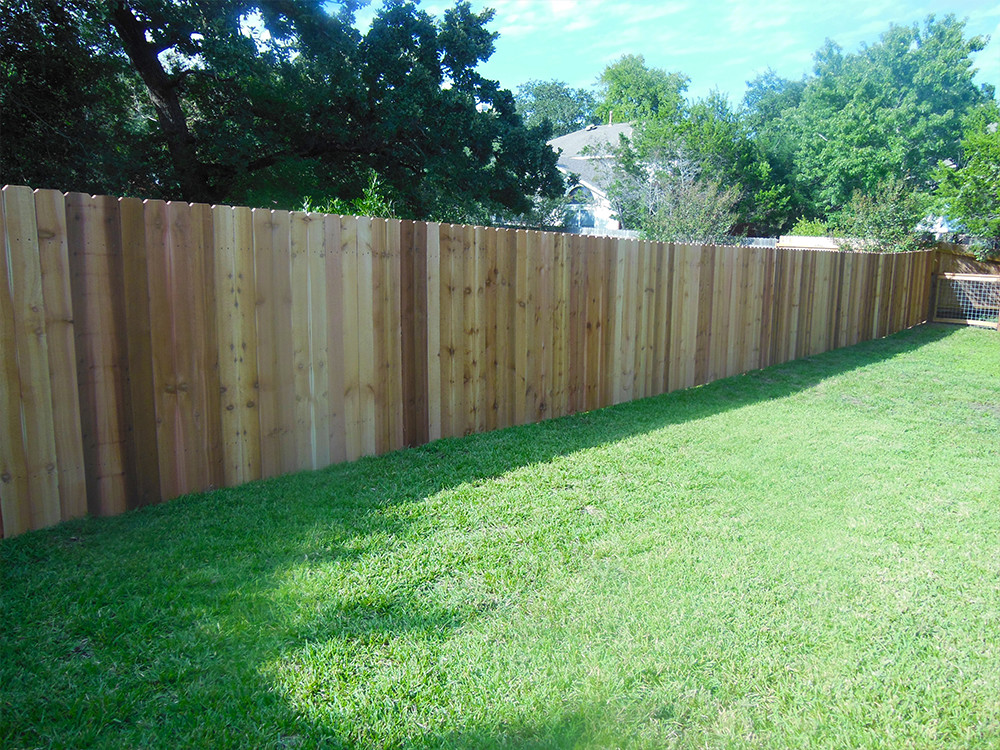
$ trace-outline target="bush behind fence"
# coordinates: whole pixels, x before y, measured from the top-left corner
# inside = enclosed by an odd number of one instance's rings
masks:
[[[927,316],[933,252],[887,255],[758,248],[676,246],[646,241],[107,197],[5,186],[0,217],[4,239],[0,279],[0,533],[8,536],[88,513],[103,516],[191,492],[302,470],[453,436],[527,423],[671,391],[888,334],[922,322]]]

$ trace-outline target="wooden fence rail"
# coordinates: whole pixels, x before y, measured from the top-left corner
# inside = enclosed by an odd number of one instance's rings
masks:
[[[527,231],[116,198],[8,186],[3,189],[0,309],[0,531],[5,537],[87,513],[105,515],[195,491],[312,468],[438,439],[526,423],[670,391],[892,333],[927,319],[933,253],[884,255],[756,248],[700,247]]]

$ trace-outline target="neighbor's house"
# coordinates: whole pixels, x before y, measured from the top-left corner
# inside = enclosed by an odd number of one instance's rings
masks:
[[[634,234],[621,229],[620,223],[607,195],[612,158],[610,151],[612,146],[617,146],[621,136],[632,137],[633,128],[627,124],[595,125],[550,140],[549,144],[559,153],[557,167],[563,174],[576,176],[578,182],[568,193],[572,201],[569,206],[570,218],[568,231],[589,234],[612,234],[617,235]]]

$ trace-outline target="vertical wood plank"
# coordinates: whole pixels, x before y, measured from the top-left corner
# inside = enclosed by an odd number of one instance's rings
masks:
[[[694,382],[699,385],[709,381],[712,336],[715,256],[718,249],[710,245],[698,248],[699,276],[697,290],[697,320],[695,346]]]
[[[76,340],[77,365],[84,458],[87,474],[88,512],[95,515],[112,515],[126,511],[133,494],[131,480],[127,473],[131,464],[127,443],[127,416],[129,412],[127,361],[124,356],[125,325],[122,298],[122,268],[120,226],[117,200],[71,193],[66,200]]]
[[[293,295],[291,276],[291,212],[275,209],[271,214],[271,249],[270,268],[273,275],[272,286],[274,329],[276,335],[273,354],[276,379],[274,386],[276,413],[276,438],[280,464],[280,473],[284,474],[296,471],[301,468],[297,454],[296,425],[296,386],[294,356],[295,341],[292,333]]]
[[[785,361],[791,360],[800,356],[800,326],[801,310],[803,303],[803,285],[808,280],[804,278],[804,263],[806,255],[806,251],[794,250],[790,252],[790,273],[789,280],[790,302],[788,312],[788,326],[789,335]]]
[[[745,257],[740,249],[733,249],[730,283],[731,294],[727,327],[727,346],[725,354],[725,369],[728,376],[734,375],[742,371],[742,354],[745,337],[747,294],[746,268]]]
[[[361,443],[363,455],[375,455],[377,451],[376,434],[376,373],[374,287],[373,232],[372,218],[358,217],[357,223],[358,271],[357,283],[358,291],[358,318],[359,340],[358,348],[359,362],[359,387],[361,402]]]
[[[529,421],[529,411],[534,411],[530,396],[531,382],[529,371],[533,360],[532,351],[534,344],[534,326],[528,323],[532,320],[534,301],[530,284],[528,233],[518,229],[515,235],[516,269],[516,291],[517,299],[515,344],[516,358],[515,424],[523,424]]]
[[[452,327],[452,301],[455,295],[455,285],[453,281],[453,274],[455,249],[451,234],[451,224],[441,224],[440,231],[439,312],[440,394],[440,437],[453,436],[454,395],[455,381],[454,371],[455,359],[455,344]]]
[[[575,234],[568,237],[568,248],[570,271],[570,304],[568,325],[570,330],[568,353],[568,407],[571,413],[581,411],[585,408],[584,397],[585,378],[586,302],[586,263],[584,242],[580,236]]]
[[[13,290],[14,279],[9,275],[8,269],[10,264],[4,201],[0,198],[0,239],[4,240],[0,248],[0,350],[5,354],[0,359],[0,429],[4,438],[0,443],[0,529],[6,538],[32,529],[32,512],[28,481],[28,471],[22,424],[21,381],[17,357],[11,353],[16,352],[17,344]]]
[[[926,322],[930,320],[931,316],[931,299],[933,279],[933,273],[937,260],[937,253],[934,251],[929,251],[925,253],[925,262],[921,287],[922,292],[920,305],[918,322]],[[1000,330],[1000,320],[998,320],[998,330]]]
[[[471,226],[463,226],[461,256],[463,261],[462,292],[462,326],[460,330],[462,413],[462,421],[459,426],[460,434],[467,435],[477,432],[481,417],[479,398],[480,392],[479,367],[480,349],[479,291],[478,286],[479,246],[478,242],[481,229]]]
[[[271,211],[263,209],[253,209],[252,214],[255,283],[254,292],[255,321],[258,335],[257,358],[257,402],[259,423],[261,462],[261,476],[266,479],[282,473],[280,426],[278,411],[277,382],[279,375],[277,364],[277,339],[280,334],[275,325],[277,301],[276,281],[272,268],[274,252]]]
[[[643,398],[655,395],[654,384],[654,340],[656,300],[656,270],[653,246],[649,241],[642,241],[641,246],[640,286],[643,293],[641,335],[641,346],[638,370],[641,374],[641,389],[638,395]]]
[[[771,365],[772,340],[774,332],[775,298],[776,291],[775,264],[776,252],[774,248],[765,248],[760,253],[763,266],[763,288],[761,302],[762,309],[760,331],[759,360],[755,367],[763,368]]]
[[[745,253],[752,272],[749,276],[748,312],[749,322],[746,350],[743,370],[750,371],[760,367],[762,330],[764,321],[763,306],[765,291],[765,285],[764,272],[766,267],[763,248],[745,248]]]
[[[448,225],[442,240],[446,240],[447,252],[443,262],[442,275],[442,328],[444,365],[442,370],[443,436],[456,436],[462,434],[463,410],[462,360],[464,345],[461,334],[463,327],[463,303],[464,263],[462,255],[462,228],[456,225]]]
[[[883,254],[878,254],[873,256],[873,261],[876,267],[874,286],[874,294],[872,308],[872,326],[869,333],[869,338],[877,338],[882,335],[883,297],[884,281],[887,255]]]
[[[618,302],[618,243],[610,238],[598,238],[602,249],[601,257],[604,264],[602,291],[603,298],[601,335],[602,339],[600,393],[600,407],[612,405],[615,399],[615,387],[620,375],[617,371],[617,355],[619,330],[616,326],[620,309]]]
[[[219,373],[222,409],[221,414],[223,441],[223,478],[226,486],[234,486],[245,481],[244,462],[244,443],[242,425],[242,410],[238,401],[242,336],[241,327],[239,283],[237,283],[234,208],[227,206],[214,206],[213,211],[214,251],[217,315],[219,327]]]
[[[669,389],[669,368],[671,340],[673,323],[672,310],[674,245],[665,243],[657,243],[657,272],[656,329],[654,333],[656,349],[654,363],[654,387],[657,394],[664,393]]]
[[[403,221],[400,228],[401,268],[401,303],[405,335],[401,343],[401,350],[405,413],[403,442],[408,446],[421,445],[429,441],[429,368],[426,361],[429,355],[427,275],[429,271],[428,262],[428,225],[423,222]]]
[[[224,485],[222,453],[221,408],[221,390],[219,376],[218,324],[216,318],[213,247],[214,236],[212,207],[205,204],[196,204],[192,207],[199,222],[199,241],[195,248],[202,256],[198,259],[197,272],[199,276],[197,282],[201,294],[200,307],[203,317],[194,319],[198,351],[196,370],[198,389],[198,410],[202,413],[199,427],[206,463],[206,472],[201,479],[201,489],[213,489]]]
[[[569,372],[571,368],[567,361],[569,347],[571,290],[570,281],[570,264],[568,256],[569,245],[567,235],[558,234],[554,236],[552,326],[553,332],[551,386],[551,407],[549,411],[551,416],[560,416],[570,413],[569,402]]]
[[[347,366],[344,347],[345,319],[343,303],[344,279],[341,219],[336,215],[323,215],[323,226],[325,254],[326,314],[328,381],[328,421],[330,456],[332,463],[347,460],[345,393],[345,373]]]
[[[289,227],[290,328],[288,335],[291,341],[291,379],[293,394],[293,407],[291,422],[295,458],[292,471],[318,468],[316,450],[315,419],[314,362],[312,357],[310,327],[311,321],[311,300],[309,231],[310,217],[302,212],[292,212],[288,215]]]
[[[343,216],[340,220],[342,283],[341,297],[343,325],[343,347],[345,438],[346,460],[353,460],[364,454],[362,416],[360,326],[363,315],[360,311],[358,221],[355,217]]]
[[[535,332],[533,378],[535,397],[534,413],[529,415],[530,421],[537,422],[549,418],[551,413],[552,383],[551,385],[553,336],[552,324],[553,296],[553,271],[554,237],[551,232],[533,232],[532,236],[536,239],[536,244],[529,243],[529,248],[533,247],[535,254],[534,328]]]
[[[7,260],[13,283],[10,288],[13,303],[17,361],[19,366],[21,414],[27,466],[28,491],[31,499],[31,523],[33,528],[39,528],[59,522],[61,514],[58,471],[44,301],[34,196],[30,188],[7,186],[2,191],[7,235]]]
[[[307,230],[309,274],[309,347],[310,351],[313,403],[311,431],[311,441],[314,447],[313,461],[316,468],[324,468],[332,463],[331,433],[330,422],[331,418],[329,340],[329,301],[327,297],[327,260],[328,256],[327,237],[324,214],[309,214]]]
[[[374,348],[373,388],[375,409],[375,453],[382,454],[389,450],[391,427],[389,417],[389,335],[390,325],[388,303],[390,292],[386,257],[387,253],[386,220],[374,217],[371,221],[372,291],[372,321]]]
[[[501,374],[498,353],[498,333],[499,267],[497,255],[497,230],[489,228],[483,230],[482,248],[483,258],[480,269],[483,292],[482,313],[482,346],[481,381],[482,397],[485,408],[483,419],[483,430],[493,430],[498,428],[500,406],[498,392]]]
[[[180,449],[174,361],[174,331],[171,303],[174,276],[171,267],[172,259],[168,245],[170,226],[166,204],[161,201],[147,201],[144,207],[150,322],[150,348],[154,406],[156,418],[156,445],[161,499],[170,499],[180,495],[183,490],[177,474],[176,457]]]
[[[670,382],[669,387],[671,391],[689,387],[695,384],[696,348],[697,342],[700,274],[700,248],[685,245],[676,247],[677,257],[673,295],[672,321],[675,327],[671,342],[670,371]]]
[[[603,350],[604,294],[605,255],[602,241],[595,237],[585,237],[586,277],[586,318],[585,367],[585,410],[592,410],[601,407]]]
[[[210,206],[172,202],[167,204],[169,227],[167,249],[170,258],[168,267],[171,274],[168,303],[174,332],[173,350],[175,396],[177,415],[177,455],[174,463],[181,493],[206,490],[221,484],[221,420],[217,407],[219,392],[217,364],[218,348],[215,342],[214,301],[210,295],[211,277],[207,271],[209,256],[205,238],[212,233]]]
[[[415,446],[414,435],[418,429],[417,424],[418,394],[417,379],[420,373],[425,373],[425,368],[418,366],[416,351],[416,339],[420,335],[417,308],[416,288],[414,283],[416,271],[415,267],[416,253],[413,222],[407,220],[399,223],[397,235],[400,267],[399,294],[401,317],[401,335],[400,346],[402,422],[403,444],[407,446]],[[420,274],[422,279],[425,271]]]
[[[515,230],[503,229],[498,237],[498,258],[500,262],[500,279],[502,306],[502,312],[498,314],[503,321],[502,332],[498,324],[498,357],[501,361],[503,405],[501,423],[503,427],[514,425],[517,420],[517,338],[517,317],[518,303],[517,290],[518,256]]]
[[[732,286],[732,277],[735,249],[731,247],[717,247],[715,253],[713,279],[712,328],[708,376],[713,380],[728,376],[726,359],[729,334],[729,321]]]
[[[427,270],[425,279],[427,302],[427,382],[428,440],[437,440],[443,436],[442,420],[442,375],[443,339],[442,318],[443,314],[442,293],[442,225],[430,222],[426,226],[427,248]]]
[[[620,378],[616,390],[616,402],[623,402],[634,399],[636,334],[638,316],[639,296],[637,277],[637,268],[638,240],[620,240],[618,244],[620,256],[619,265],[621,276],[619,282],[620,295],[616,294],[616,304],[620,304],[621,321],[620,344],[618,351],[619,365],[616,369]]]
[[[126,198],[119,201],[122,239],[124,296],[129,385],[131,393],[130,436],[136,461],[135,470],[136,504],[141,505],[162,501],[158,448],[156,407],[154,389],[150,313],[149,274],[146,249],[145,204],[139,199]]]
[[[404,408],[402,378],[402,331],[404,323],[402,316],[401,299],[401,224],[399,220],[392,219],[387,222],[387,243],[386,266],[388,285],[388,319],[390,327],[387,334],[388,352],[388,366],[389,450],[396,450],[404,446],[403,413]],[[414,320],[409,316],[405,324],[412,325]]]
[[[53,420],[56,427],[55,436],[61,521],[81,516],[87,512],[86,483],[80,422],[79,393],[77,387],[76,356],[65,205],[63,193],[53,190],[39,190],[34,192],[43,296],[45,307],[45,326],[49,365]],[[132,420],[139,431],[138,421]],[[4,236],[0,228],[0,239]]]
[[[240,414],[239,424],[243,463],[241,469],[244,482],[262,478],[261,442],[258,397],[258,349],[253,218],[252,210],[243,206],[234,209],[233,215],[235,303],[239,301],[238,318],[240,337],[234,340],[237,347],[237,367],[238,371],[237,392],[234,403]]]
[[[840,279],[837,312],[837,317],[835,347],[845,347],[849,338],[851,309],[850,304],[852,300],[852,266],[851,262],[852,254],[844,252],[838,254],[838,274]]]

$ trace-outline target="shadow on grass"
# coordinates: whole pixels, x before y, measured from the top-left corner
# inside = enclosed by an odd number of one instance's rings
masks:
[[[356,666],[393,638],[411,634],[427,642],[444,641],[454,629],[491,611],[488,598],[440,606],[422,592],[440,579],[441,570],[417,564],[405,575],[407,586],[370,579],[318,598],[316,582],[330,564],[381,565],[414,531],[406,507],[446,490],[656,429],[791,395],[829,378],[906,353],[951,335],[953,328],[927,325],[895,336],[668,395],[538,424],[436,443],[383,456],[182,499],[115,518],[72,522],[0,543],[0,746],[181,745],[279,747],[354,746],[364,741],[353,719],[333,711],[321,719],[301,713],[288,691],[328,691],[331,679],[366,680]],[[516,727],[470,728],[445,735],[414,731],[413,746],[494,747],[567,747],[590,735],[587,718],[581,714]],[[282,675],[299,667],[284,656],[309,651],[325,673]],[[350,665],[337,660],[344,651],[358,656]],[[429,673],[426,679],[446,679],[448,675]]]

